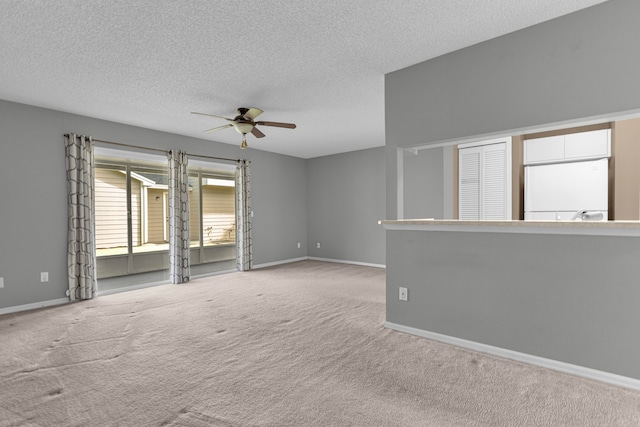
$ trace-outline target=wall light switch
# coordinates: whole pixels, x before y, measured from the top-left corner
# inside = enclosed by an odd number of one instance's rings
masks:
[[[404,301],[408,301],[408,289],[405,287],[399,287],[399,300]]]
[[[4,288],[4,278],[2,277],[0,277],[0,288]]]
[[[48,272],[41,272],[41,282],[48,282],[49,279]]]

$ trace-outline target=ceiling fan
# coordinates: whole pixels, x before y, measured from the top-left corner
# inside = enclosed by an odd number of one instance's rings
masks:
[[[251,133],[257,138],[261,138],[265,136],[256,126],[269,126],[296,129],[296,124],[288,123],[265,121],[253,121],[256,117],[263,113],[263,110],[253,107],[251,108],[237,108],[238,113],[239,114],[232,119],[216,115],[194,112],[191,114],[195,114],[219,118],[229,121],[230,123],[204,131],[206,133],[213,132],[230,127],[234,127],[236,131],[243,136],[241,147],[243,149],[247,147],[246,136],[247,133]]]

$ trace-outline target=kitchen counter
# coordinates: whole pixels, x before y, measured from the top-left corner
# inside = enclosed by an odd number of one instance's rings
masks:
[[[519,220],[509,221],[447,220],[425,219],[404,219],[402,220],[383,220],[378,222],[387,230],[445,231],[533,234],[547,234],[621,236],[640,236],[640,221],[525,221]]]

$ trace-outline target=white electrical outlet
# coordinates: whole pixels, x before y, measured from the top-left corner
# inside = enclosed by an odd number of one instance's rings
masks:
[[[297,244],[297,248],[300,249],[301,248],[301,244],[299,241]]]
[[[405,287],[399,287],[399,300],[404,301],[408,301],[408,289]]]
[[[317,242],[316,245],[317,248],[319,249],[321,247],[320,242]]]
[[[0,288],[4,288],[4,278],[2,277],[0,277]]]
[[[48,282],[49,278],[48,272],[41,272],[41,282]]]

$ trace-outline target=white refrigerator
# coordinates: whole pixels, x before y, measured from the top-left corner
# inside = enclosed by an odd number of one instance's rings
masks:
[[[525,193],[524,198],[525,220],[599,220],[606,221],[608,217],[608,158],[576,162],[525,166]]]

